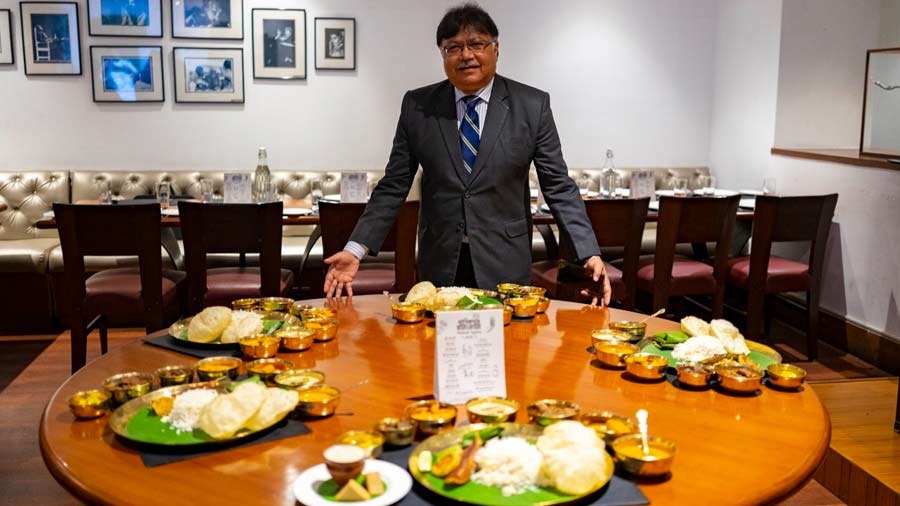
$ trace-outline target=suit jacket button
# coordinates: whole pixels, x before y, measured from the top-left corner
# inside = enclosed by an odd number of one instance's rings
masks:
[[[471,195],[470,194],[468,191],[466,193],[465,191],[464,197],[465,199],[469,199]]]

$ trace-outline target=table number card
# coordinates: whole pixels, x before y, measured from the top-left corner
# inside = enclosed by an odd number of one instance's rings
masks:
[[[365,203],[368,198],[368,194],[367,173],[363,172],[344,172],[341,176],[340,194],[342,203]]]
[[[224,173],[224,203],[252,203],[252,186],[250,173]]]
[[[439,401],[454,404],[461,404],[475,397],[492,396],[506,397],[504,337],[502,309],[494,310],[444,311],[436,313],[435,367],[434,372],[434,396]]]
[[[651,171],[637,170],[639,171],[632,171],[630,183],[630,198],[639,199],[639,198],[650,197],[652,201],[655,197],[655,174]]]

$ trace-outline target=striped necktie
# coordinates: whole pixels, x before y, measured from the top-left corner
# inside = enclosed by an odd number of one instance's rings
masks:
[[[465,113],[460,125],[460,144],[462,157],[465,170],[467,174],[471,174],[473,170],[478,152],[480,141],[479,117],[475,108],[480,98],[474,95],[463,97],[466,107]]]

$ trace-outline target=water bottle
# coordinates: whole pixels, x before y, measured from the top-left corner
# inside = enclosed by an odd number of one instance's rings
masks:
[[[614,154],[612,149],[607,149],[606,154],[606,158],[601,171],[601,179],[600,183],[601,197],[606,198],[615,198],[618,175],[615,169],[614,158]]]
[[[258,148],[258,160],[252,185],[252,197],[254,202],[263,203],[271,200],[271,176],[267,162],[267,152],[265,147]]]

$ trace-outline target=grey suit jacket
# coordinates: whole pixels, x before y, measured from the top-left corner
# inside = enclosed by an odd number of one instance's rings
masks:
[[[493,289],[501,282],[528,284],[530,278],[532,223],[530,209],[528,172],[532,161],[536,167],[541,189],[558,225],[569,234],[578,259],[601,254],[577,187],[568,175],[547,93],[496,74],[483,128],[478,155],[471,175],[465,173],[461,157],[453,86],[447,80],[405,93],[389,161],[383,177],[374,190],[366,210],[353,231],[350,239],[368,247],[371,254],[377,253],[409,191],[419,166],[423,168],[419,226],[418,265],[420,279],[432,281],[437,287],[453,284],[464,234],[468,235],[475,276],[480,287]]]

